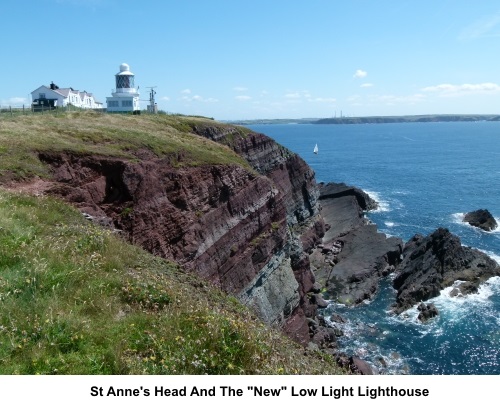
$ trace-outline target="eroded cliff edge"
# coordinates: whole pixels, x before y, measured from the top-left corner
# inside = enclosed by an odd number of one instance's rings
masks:
[[[307,318],[316,315],[316,303],[311,293],[315,280],[300,236],[307,233],[306,244],[313,244],[320,239],[324,231],[324,225],[319,213],[318,194],[313,171],[302,159],[266,136],[237,127],[195,120],[183,129],[225,145],[247,160],[251,167],[223,164],[185,166],[167,157],[159,157],[145,149],[137,151],[134,160],[111,157],[63,152],[41,152],[38,157],[50,166],[53,183],[48,192],[64,198],[93,219],[121,230],[130,241],[157,255],[173,260],[217,285],[223,290],[237,296],[244,303],[253,308],[263,320],[272,325],[278,325],[297,341],[306,344],[310,338]]]

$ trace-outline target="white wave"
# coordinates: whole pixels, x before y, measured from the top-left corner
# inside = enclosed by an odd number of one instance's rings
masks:
[[[496,234],[500,234],[500,217],[494,217],[495,220],[498,225],[497,228],[489,232],[490,233]]]
[[[378,207],[377,209],[372,211],[373,212],[388,212],[392,211],[388,201],[384,200],[381,198],[379,193],[374,191],[364,190],[368,195],[378,203]]]
[[[500,293],[500,277],[493,277],[488,280],[479,286],[477,293],[464,296],[460,294],[453,296],[450,295],[453,289],[459,286],[464,281],[456,281],[453,285],[442,290],[439,296],[426,301],[426,303],[433,303],[441,314],[447,318],[447,322],[456,323],[469,316],[471,311],[480,311],[488,316],[495,316],[492,312],[493,305],[490,299],[493,295]],[[420,303],[417,303],[412,307],[398,315],[390,318],[390,322],[399,323],[410,323],[418,327],[421,334],[425,335],[429,333],[438,336],[446,332],[442,326],[435,322],[421,323],[418,319],[419,312],[417,308]]]
[[[396,224],[394,222],[386,221],[384,223],[386,226],[391,228],[395,226]]]
[[[457,287],[464,282],[462,281],[456,281],[453,285],[442,290],[440,296],[432,299],[431,302],[438,303],[444,306],[450,306],[452,310],[460,309],[469,305],[480,305],[488,303],[491,296],[495,294],[495,290],[500,289],[500,277],[492,277],[478,287],[478,292],[464,296],[460,294],[453,297],[449,294]]]
[[[448,322],[460,322],[469,316],[471,312],[480,312],[487,316],[492,316],[494,311],[494,307],[490,298],[494,295],[500,293],[500,277],[493,277],[480,285],[477,293],[471,294],[464,296],[460,294],[452,297],[450,294],[452,290],[463,282],[457,280],[453,285],[442,290],[440,295],[428,301],[433,303],[442,314],[447,314]]]
[[[455,213],[451,215],[452,219],[452,222],[457,224],[470,226],[468,223],[464,222],[463,223],[464,216],[465,218],[465,213],[462,213],[458,212],[460,213]]]
[[[380,229],[380,232],[384,234],[386,237],[387,238],[396,237],[398,238],[399,236],[395,234],[391,234],[389,229]]]

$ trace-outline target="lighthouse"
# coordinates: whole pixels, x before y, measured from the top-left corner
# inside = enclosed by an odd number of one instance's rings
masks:
[[[139,94],[138,89],[135,88],[134,80],[135,76],[130,70],[129,64],[123,63],[119,67],[120,71],[115,76],[116,87],[112,93],[112,97],[106,97],[107,105],[107,112],[131,112],[135,114],[140,113]]]

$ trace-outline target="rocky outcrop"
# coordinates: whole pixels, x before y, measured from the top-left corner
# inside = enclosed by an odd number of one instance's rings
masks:
[[[478,209],[480,210],[473,211],[465,214],[463,221],[468,223],[473,226],[477,227],[485,231],[491,231],[497,228],[498,225],[496,220],[488,210],[484,209]]]
[[[477,291],[479,284],[491,277],[500,275],[500,266],[484,253],[471,248],[462,246],[459,238],[444,228],[440,228],[428,236],[416,235],[406,243],[403,252],[403,259],[396,269],[398,274],[393,283],[394,287],[397,291],[397,300],[395,308],[395,313],[400,313],[418,303],[429,299],[438,296],[443,289],[452,285],[459,280],[467,283],[462,293]]]
[[[357,202],[359,206],[362,210],[367,211],[374,210],[378,208],[378,202],[373,199],[365,192],[357,187],[349,186],[344,183],[319,183],[320,193],[320,199],[323,200],[335,199],[346,196],[352,196],[356,197]]]
[[[392,237],[388,238],[383,234],[378,232],[376,225],[369,223],[364,217],[363,211],[378,206],[366,193],[358,189],[341,184],[328,183],[320,186],[320,196],[321,212],[326,224],[326,230],[322,243],[311,255],[311,259],[317,279],[324,291],[324,295],[328,298],[351,305],[359,304],[366,299],[372,298],[377,291],[380,278],[388,275],[399,261],[403,243],[401,239]]]
[[[228,292],[239,297],[241,301],[253,308],[261,318],[270,324],[280,325],[290,335],[305,345],[310,339],[307,317],[315,316],[317,304],[310,293],[315,281],[298,231],[306,234],[305,244],[314,244],[324,230],[318,208],[318,193],[313,172],[303,160],[264,135],[233,127],[214,123],[200,126],[199,121],[193,132],[227,145],[247,159],[253,170],[238,165],[222,165],[174,167],[167,158],[161,159],[144,150],[137,152],[137,161],[107,157],[57,153],[42,153],[39,158],[51,166],[54,185],[49,192],[63,197],[89,216],[110,222],[134,243],[157,255],[173,260]]]

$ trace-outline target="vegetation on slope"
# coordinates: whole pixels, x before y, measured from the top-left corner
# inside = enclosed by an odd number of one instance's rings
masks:
[[[192,275],[184,273],[174,264],[153,256],[138,248],[130,245],[111,232],[86,221],[76,210],[52,198],[27,196],[0,190],[0,374],[221,374],[338,373],[333,361],[318,355],[304,356],[303,350],[274,330],[265,326],[234,298],[225,295]]]
[[[8,175],[16,179],[28,178],[33,176],[48,177],[47,169],[38,159],[38,152],[68,152],[82,154],[102,155],[136,160],[138,152],[146,150],[160,158],[168,159],[172,166],[194,166],[206,164],[236,164],[250,169],[249,164],[242,158],[227,147],[191,133],[191,126],[209,121],[212,126],[217,124],[213,121],[201,118],[163,115],[118,115],[97,113],[89,111],[60,114],[38,114],[23,116],[7,117],[0,119],[0,178]]]
[[[45,166],[37,159],[37,152],[64,151],[115,156],[136,160],[135,152],[148,149],[160,157],[171,157],[177,165],[225,163],[247,165],[228,148],[185,132],[184,126],[192,127],[194,118],[155,116],[113,116],[88,113],[72,113],[65,116],[31,116],[0,120],[0,374],[342,374],[331,358],[317,353],[308,353],[277,331],[264,325],[237,301],[192,275],[184,272],[175,264],[156,257],[124,241],[116,234],[85,220],[79,212],[66,204],[53,198],[28,196],[2,189],[2,173],[12,180],[35,176],[48,176]]]

